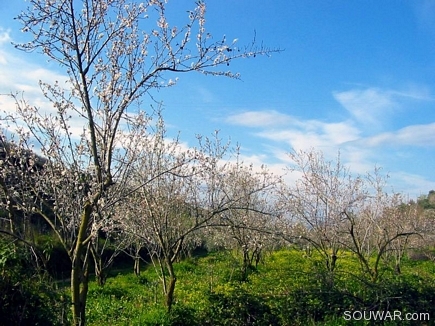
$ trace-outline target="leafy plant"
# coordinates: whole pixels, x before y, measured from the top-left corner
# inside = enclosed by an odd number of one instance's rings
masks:
[[[28,252],[17,244],[0,240],[0,268],[1,272],[0,283],[0,309],[1,323],[5,325],[61,325],[65,318],[65,301],[54,285],[46,276],[40,275],[38,270],[35,270],[30,262],[30,258]]]
[[[261,297],[252,294],[240,287],[234,287],[229,292],[213,293],[209,293],[208,297],[209,301],[209,307],[205,311],[202,321],[203,325],[234,325],[238,326],[251,325],[261,326],[262,325],[276,325],[278,320],[278,319],[272,312],[270,308]]]

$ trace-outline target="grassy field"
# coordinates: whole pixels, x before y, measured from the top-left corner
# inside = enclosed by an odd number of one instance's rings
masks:
[[[252,269],[246,282],[241,282],[241,261],[236,253],[228,252],[211,253],[204,257],[188,258],[176,264],[177,282],[175,293],[175,303],[170,313],[165,309],[161,283],[152,265],[144,269],[139,278],[129,271],[123,271],[111,276],[104,287],[100,287],[94,282],[90,284],[87,315],[89,325],[275,325],[433,325],[435,317],[435,264],[430,261],[404,261],[401,275],[395,274],[392,268],[385,267],[379,280],[374,283],[361,274],[358,262],[351,254],[345,253],[338,258],[336,270],[332,273],[325,270],[322,261],[315,255],[306,257],[304,252],[295,249],[277,251],[267,255],[258,267]],[[379,311],[396,312],[395,319],[389,318],[381,322],[366,314],[370,311]],[[409,321],[404,320],[407,313],[412,313],[411,317],[419,320]],[[364,320],[363,311],[370,320]]]

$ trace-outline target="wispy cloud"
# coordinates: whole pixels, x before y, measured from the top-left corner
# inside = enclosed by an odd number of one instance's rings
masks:
[[[412,83],[409,83],[404,89],[398,90],[394,90],[388,91],[394,96],[396,96],[401,98],[402,99],[408,99],[420,101],[434,101],[435,99],[430,90],[430,88],[425,85],[421,85]]]
[[[262,144],[254,143],[258,150],[269,153],[267,161],[272,163],[274,167],[283,167],[289,164],[288,151],[293,150],[308,150],[312,148],[323,151],[326,159],[334,159],[339,151],[344,164],[350,168],[353,173],[364,174],[371,172],[377,166],[385,167],[385,173],[391,173],[394,177],[395,191],[404,191],[414,196],[417,195],[418,189],[433,189],[433,181],[416,174],[407,173],[403,165],[416,159],[418,148],[429,150],[435,146],[435,123],[419,124],[413,124],[410,120],[403,120],[411,108],[417,112],[420,101],[433,101],[433,97],[428,87],[417,85],[412,85],[397,90],[372,87],[361,89],[355,89],[339,92],[332,92],[333,96],[349,113],[348,117],[339,121],[328,122],[314,119],[301,119],[275,110],[253,111],[248,111],[231,115],[225,119],[226,123],[243,127],[259,129],[248,133],[265,140]],[[399,129],[386,131],[385,125],[393,118],[399,118],[408,125]],[[262,160],[262,156],[256,156],[256,163]],[[389,123],[388,128],[393,128]]]
[[[429,123],[431,124],[419,125],[411,125],[398,130],[393,132],[385,132],[369,138],[362,141],[368,146],[410,146],[431,147],[435,147],[435,123]]]
[[[4,43],[10,42],[11,40],[10,35],[10,31],[8,30],[3,29],[5,28],[0,27],[0,45]]]
[[[334,98],[359,122],[366,125],[377,126],[381,126],[381,121],[386,114],[391,112],[397,105],[391,92],[382,90],[375,88],[370,88],[366,89],[357,89],[339,92],[333,92]]]
[[[12,98],[4,94],[19,93],[23,93],[24,98],[31,100],[33,106],[44,108],[47,113],[53,110],[53,106],[43,96],[39,85],[39,81],[46,82],[52,84],[57,81],[62,84],[67,82],[68,77],[51,70],[30,62],[22,57],[20,52],[16,51],[10,43],[12,40],[9,35],[9,32],[0,28],[0,111],[11,112],[15,111],[15,104]]]
[[[289,116],[285,114],[280,113],[274,110],[266,110],[262,111],[248,111],[241,113],[231,115],[226,118],[225,121],[230,124],[248,127],[269,127],[286,125],[292,123],[293,119]]]
[[[434,99],[429,90],[426,86],[416,85],[409,85],[403,89],[383,89],[374,87],[370,87],[362,89],[353,89],[345,91],[336,91],[332,93],[334,98],[348,111],[355,122],[373,131],[377,131],[381,130],[385,121],[389,121],[392,115],[403,109],[404,105],[410,101],[433,101]]]
[[[205,87],[201,86],[195,86],[194,89],[195,94],[197,94],[203,103],[212,103],[216,101],[216,97],[214,93]]]
[[[3,65],[7,64],[7,55],[3,49],[2,49],[4,45],[5,44],[9,43],[11,41],[10,34],[9,36],[10,31],[8,30],[6,30],[0,27],[0,64]]]
[[[433,181],[428,180],[420,175],[408,173],[401,171],[399,171],[390,175],[390,183],[395,185],[394,191],[405,192],[405,193],[415,197],[424,194],[428,194],[425,190],[429,189],[433,189],[434,184]]]
[[[301,149],[309,147],[325,147],[338,146],[345,143],[358,140],[360,131],[353,125],[352,121],[333,122],[329,123],[316,120],[301,120],[286,114],[273,110],[266,110],[262,111],[248,111],[241,113],[232,115],[224,120],[230,124],[253,128],[262,128],[263,130],[255,133],[255,135],[275,142],[285,142],[292,148],[297,149]]]

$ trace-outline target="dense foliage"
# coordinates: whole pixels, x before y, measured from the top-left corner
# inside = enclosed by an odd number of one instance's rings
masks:
[[[11,242],[6,239],[0,238],[0,307],[1,325],[61,325],[66,316],[65,304],[62,294],[50,280],[50,278],[39,270],[30,254],[28,250],[18,243]]]

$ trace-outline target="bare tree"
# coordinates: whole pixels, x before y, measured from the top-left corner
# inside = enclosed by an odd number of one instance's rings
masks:
[[[137,164],[137,169],[132,176],[132,186],[146,184],[130,198],[130,204],[126,213],[129,218],[121,218],[116,227],[132,235],[142,242],[150,255],[162,282],[166,305],[169,311],[172,307],[177,277],[173,265],[180,257],[183,251],[191,249],[202,242],[199,230],[225,226],[236,228],[234,219],[231,225],[228,216],[240,212],[251,218],[250,212],[264,213],[266,209],[267,192],[271,189],[274,180],[264,171],[255,175],[251,168],[245,168],[242,163],[232,163],[228,150],[228,144],[223,144],[216,133],[213,138],[199,138],[199,148],[193,149],[182,148],[177,140],[171,141],[166,140],[162,124],[151,140],[147,142],[148,149],[143,151],[143,155]],[[262,247],[258,243],[257,252]],[[258,229],[266,223],[260,226],[256,225]]]
[[[43,94],[54,106],[44,111],[23,100],[17,98],[17,113],[25,132],[29,130],[40,151],[48,160],[39,176],[36,193],[45,193],[53,197],[44,204],[52,210],[50,214],[41,212],[65,247],[71,258],[71,286],[73,325],[85,325],[85,312],[88,283],[88,268],[91,242],[97,233],[99,216],[120,198],[114,198],[124,193],[125,180],[131,163],[135,156],[134,138],[141,136],[147,124],[143,114],[133,112],[142,104],[143,95],[149,94],[150,90],[173,85],[177,79],[171,76],[177,73],[196,71],[205,74],[238,78],[239,74],[222,70],[218,67],[228,65],[235,59],[270,54],[272,50],[250,44],[241,48],[223,38],[215,42],[205,27],[205,2],[198,2],[195,8],[187,13],[186,25],[179,27],[170,25],[166,16],[166,1],[151,0],[140,3],[133,3],[123,0],[29,0],[29,8],[16,17],[23,25],[22,30],[33,38],[27,43],[15,45],[20,49],[30,52],[38,51],[58,63],[70,77],[66,85],[40,83]],[[146,31],[142,30],[148,20],[156,22],[155,28]],[[82,128],[83,133],[77,132],[74,126]],[[123,144],[126,138],[131,141]]]
[[[183,249],[188,245],[188,236],[198,226],[198,222],[192,217],[190,199],[197,181],[197,176],[200,171],[198,167],[198,160],[199,156],[195,150],[183,149],[177,139],[171,141],[165,138],[164,121],[160,119],[155,132],[148,138],[143,140],[140,157],[134,165],[134,170],[130,176],[130,184],[132,188],[141,188],[119,205],[122,213],[112,220],[114,228],[120,231],[129,237],[131,242],[129,246],[135,246],[135,270],[138,275],[139,251],[146,247],[153,262],[157,261],[157,270],[162,281],[165,298],[165,303],[170,311],[173,300],[176,278],[173,265]],[[169,280],[165,277],[168,272]]]
[[[433,204],[435,201],[435,191],[431,190],[428,197],[432,200],[426,202],[422,202],[420,198],[417,203],[417,207],[420,224],[421,236],[413,241],[411,248],[418,253],[431,260],[435,262],[435,252],[432,250],[434,246],[435,242],[435,208],[433,208]]]
[[[401,194],[395,193],[390,194],[385,191],[386,180],[380,173],[379,169],[375,169],[374,173],[368,174],[364,181],[366,188],[366,196],[360,201],[358,209],[351,211],[347,211],[343,213],[347,224],[347,236],[343,238],[343,246],[356,254],[361,266],[362,272],[369,276],[370,280],[374,282],[378,281],[381,273],[382,263],[394,258],[394,268],[397,273],[400,273],[400,267],[401,259],[405,253],[411,240],[415,237],[419,237],[422,230],[422,225],[416,209],[408,205]]]
[[[162,282],[166,306],[169,312],[172,306],[177,277],[174,268],[174,264],[184,249],[194,242],[194,233],[199,229],[206,226],[213,216],[212,212],[202,213],[202,207],[197,206],[198,196],[203,196],[201,187],[206,187],[206,181],[204,177],[207,173],[206,169],[208,161],[216,162],[224,153],[225,149],[219,147],[212,155],[222,154],[218,157],[206,156],[196,149],[185,149],[181,148],[178,140],[168,141],[165,137],[165,130],[162,120],[152,138],[145,144],[146,148],[137,164],[137,168],[132,176],[132,187],[145,183],[147,184],[137,192],[129,199],[130,205],[127,219],[120,219],[117,226],[125,232],[133,235],[133,243],[142,243],[147,250],[158,273]],[[219,173],[214,169],[213,174]]]
[[[250,268],[257,266],[265,249],[272,248],[276,241],[274,237],[275,232],[274,228],[275,218],[282,213],[277,204],[277,188],[281,184],[282,180],[269,172],[265,166],[262,166],[259,171],[255,171],[252,165],[247,165],[242,162],[236,161],[236,163],[228,167],[225,177],[225,192],[229,197],[239,198],[238,205],[234,208],[228,210],[220,214],[217,227],[215,227],[212,233],[212,240],[214,244],[224,248],[240,250],[242,256],[241,281],[247,280]]]
[[[385,252],[385,259],[388,264],[391,259],[394,264],[394,269],[397,274],[401,274],[401,267],[402,259],[414,245],[418,241],[414,238],[423,238],[424,230],[422,226],[421,216],[416,205],[410,204],[405,202],[404,198],[401,198],[401,203],[385,212],[388,223],[387,225],[388,229],[388,236],[390,237],[394,236],[394,239],[389,243]]]
[[[104,216],[110,216],[111,206],[122,198],[126,191],[124,178],[128,175],[129,165],[124,160],[134,156],[135,148],[134,142],[121,141],[121,136],[114,144],[110,167],[115,172],[109,175],[114,178],[109,182],[107,178],[98,182],[99,177],[95,173],[95,167],[90,159],[88,140],[84,134],[76,141],[67,124],[58,124],[59,119],[65,118],[61,113],[57,116],[47,115],[29,106],[24,102],[18,102],[17,110],[26,123],[26,127],[39,144],[40,150],[46,159],[41,169],[30,168],[23,171],[28,177],[20,179],[27,181],[25,187],[9,195],[17,210],[42,217],[56,235],[71,259],[71,293],[78,318],[82,323],[82,309],[86,301],[87,288],[89,277],[89,268],[91,249],[98,234],[100,226],[99,220]],[[138,129],[131,128],[128,137],[135,139],[140,137],[146,125],[146,119]],[[20,134],[23,139],[28,135]]]
[[[288,215],[291,222],[290,226],[297,225],[298,234],[293,234],[289,239],[293,241],[297,237],[305,241],[317,251],[324,259],[327,270],[334,272],[339,251],[342,247],[342,238],[345,225],[343,213],[352,211],[364,195],[361,191],[361,181],[359,177],[354,178],[349,171],[340,161],[340,156],[334,161],[327,161],[321,152],[311,151],[290,152],[289,156],[295,164],[290,167],[290,172],[298,174],[299,178],[294,186],[290,186],[284,196],[288,206]]]
[[[402,195],[395,193],[389,193],[385,190],[387,177],[382,176],[378,167],[373,173],[369,173],[365,176],[354,175],[340,162],[340,156],[334,161],[326,161],[322,153],[313,151],[305,152],[292,152],[290,155],[295,164],[290,170],[299,173],[300,178],[294,187],[290,187],[285,196],[288,206],[288,214],[292,220],[292,240],[298,237],[310,245],[324,257],[327,270],[334,272],[339,250],[348,250],[354,253],[360,264],[362,272],[374,282],[378,281],[382,262],[391,256],[395,257],[395,270],[400,273],[400,261],[411,238],[418,235],[422,226],[416,210],[407,206]]]

